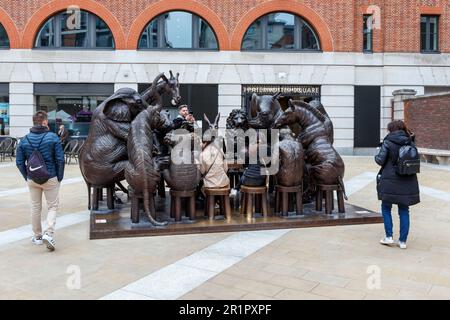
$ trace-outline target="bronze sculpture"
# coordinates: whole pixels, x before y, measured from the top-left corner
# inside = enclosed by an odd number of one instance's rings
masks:
[[[258,96],[255,92],[252,96],[250,107],[250,112],[251,118],[249,122],[250,127],[257,129],[270,129],[275,119],[276,119],[281,115],[282,111],[280,103],[279,104],[278,99],[282,93],[278,93],[272,96],[264,95],[266,96]]]
[[[167,222],[159,222],[154,219],[152,215],[155,215],[152,198],[160,179],[160,168],[169,160],[165,158],[155,158],[153,155],[153,135],[151,131],[164,125],[164,120],[160,115],[160,106],[149,106],[137,116],[131,124],[131,129],[128,138],[127,146],[129,159],[125,171],[125,178],[132,190],[133,194],[138,195],[142,195],[143,198],[144,210],[151,224],[155,226],[162,226],[167,225]]]
[[[342,159],[331,143],[328,132],[324,125],[326,118],[321,112],[307,103],[300,101],[295,101],[289,100],[289,106],[280,117],[275,120],[274,127],[279,128],[284,126],[299,123],[303,130],[298,138],[305,149],[306,162],[311,165],[309,172],[311,186],[314,190],[316,184],[329,185],[340,185],[344,191],[343,176],[344,178],[345,167]]]
[[[172,98],[170,103],[174,106],[178,105],[181,99],[179,88],[179,72],[175,77],[170,69],[170,78],[167,78],[164,73],[160,73],[154,80],[152,85],[147,89],[141,93],[142,98],[150,105],[162,105],[162,96],[166,93],[171,93]]]
[[[276,181],[277,185],[288,187],[298,186],[302,184],[304,167],[304,151],[301,143],[294,139],[292,132],[288,127],[280,129],[280,138],[281,140],[274,149],[274,158],[279,161],[279,167],[278,172],[276,175]]]
[[[246,138],[244,134],[249,128],[248,117],[245,109],[241,108],[242,109],[234,109],[229,115],[226,121],[226,136],[225,138],[227,154],[228,157],[232,156],[233,159],[228,159],[231,160],[238,161],[238,163],[244,162],[245,158],[245,153],[246,147],[245,142]]]
[[[329,116],[321,102],[318,100],[312,100],[309,104],[310,106],[315,108],[324,116],[324,120],[323,123],[331,144],[334,144],[334,127],[332,122]]]
[[[143,93],[144,97],[138,94],[135,90],[128,88],[121,88],[115,93],[103,102],[94,112],[91,125],[87,139],[85,144],[80,152],[79,159],[80,170],[88,188],[89,202],[88,207],[91,208],[91,186],[110,187],[116,184],[125,192],[127,192],[119,182],[125,179],[124,173],[125,167],[128,161],[127,144],[128,135],[131,123],[140,112],[145,109],[145,101],[158,102],[162,100],[160,95],[171,92],[172,96],[172,102],[176,103],[180,102],[178,75],[175,78],[170,71],[171,76],[168,80],[163,73],[159,74],[154,80],[150,88]],[[157,146],[153,147],[157,150]]]
[[[196,162],[198,158],[196,151],[192,151],[189,163],[178,163],[172,160],[176,155],[172,153],[171,159],[169,168],[163,171],[163,175],[164,179],[172,190],[181,191],[188,191],[195,190],[198,186],[201,178],[201,174],[198,165]],[[187,142],[191,145],[196,143],[200,143],[194,133],[177,134],[176,132],[172,131],[166,137],[165,141],[173,148],[182,141],[185,143]]]
[[[131,122],[145,107],[144,103],[141,97],[135,90],[128,88],[122,88],[107,99],[95,110],[92,118],[92,122],[88,136],[79,157],[79,163],[82,175],[88,185],[89,193],[91,185],[105,186],[114,184],[124,180],[124,170],[128,161],[128,157],[126,144]]]

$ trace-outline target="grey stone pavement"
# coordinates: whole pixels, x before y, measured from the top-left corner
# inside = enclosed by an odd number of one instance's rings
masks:
[[[32,245],[28,195],[25,183],[13,163],[0,162],[0,299],[319,299],[450,299],[450,168],[424,164],[420,178],[422,203],[411,208],[411,227],[407,250],[379,245],[379,241],[383,234],[383,224],[249,232],[95,240],[89,240],[89,214],[87,210],[86,189],[76,164],[67,166],[65,182],[61,189],[61,207],[57,222],[56,251],[48,252],[45,247]],[[370,157],[344,157],[346,169],[345,181],[350,194],[349,203],[379,212],[380,204],[376,197],[374,177],[378,169]],[[394,214],[395,233],[398,237],[398,216]]]

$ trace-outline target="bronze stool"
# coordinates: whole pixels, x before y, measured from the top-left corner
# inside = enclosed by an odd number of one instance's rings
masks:
[[[171,201],[171,207],[170,216],[176,220],[174,221],[181,221],[182,217],[181,216],[181,198],[188,198],[188,202],[189,204],[186,210],[186,216],[189,216],[189,220],[195,220],[195,200],[196,190],[186,191],[177,191],[170,189]]]
[[[316,198],[316,211],[322,211],[323,198],[325,198],[325,214],[331,214],[334,208],[334,199],[333,194],[335,190],[337,194],[338,210],[339,213],[345,213],[344,196],[342,188],[338,185],[317,185]]]
[[[236,188],[240,182],[240,180],[244,171],[244,168],[242,164],[238,164],[230,163],[232,164],[228,164],[228,170],[227,174],[229,178],[230,182],[230,188]]]
[[[129,191],[129,196],[131,199],[131,217],[132,223],[139,223],[140,218],[139,214],[140,210],[143,206],[143,194],[136,194],[131,188]],[[152,193],[149,198],[149,202],[150,212],[151,216],[156,219],[156,211],[154,199],[154,195]]]
[[[266,186],[258,187],[254,187],[242,185],[240,189],[242,193],[241,205],[240,214],[246,214],[248,219],[253,218],[253,213],[260,213],[262,208],[262,213],[265,218],[268,214],[268,209],[267,188]]]
[[[98,210],[99,206],[99,201],[103,201],[103,190],[105,187],[107,194],[107,208],[111,210],[114,209],[114,201],[113,197],[115,185],[114,187],[114,183],[113,185],[106,186],[92,185],[89,188],[89,199],[88,208],[94,210]]]
[[[283,216],[288,215],[289,207],[289,200],[290,196],[295,198],[295,211],[297,215],[301,215],[303,212],[303,206],[302,199],[303,189],[302,185],[289,187],[279,185],[275,185],[275,192],[276,195],[275,200],[275,213],[281,212]]]
[[[223,188],[204,188],[204,192],[206,197],[205,202],[206,200],[205,211],[205,215],[209,217],[210,220],[214,219],[215,207],[215,197],[217,196],[219,200],[220,211],[222,215],[224,215],[228,220],[231,219],[231,210],[229,194],[230,194],[230,187],[225,187]]]

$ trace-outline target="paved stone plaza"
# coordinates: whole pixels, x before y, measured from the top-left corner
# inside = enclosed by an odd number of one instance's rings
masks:
[[[411,227],[407,250],[382,246],[378,242],[383,234],[383,224],[249,232],[96,240],[89,240],[89,213],[87,209],[86,188],[76,164],[66,166],[66,173],[60,196],[60,210],[55,237],[57,248],[55,252],[48,252],[45,247],[31,244],[28,192],[25,184],[13,163],[1,162],[0,170],[0,299],[272,299],[450,299],[450,168],[424,164],[420,176],[422,202],[411,209]],[[375,188],[375,175],[378,169],[371,157],[344,157],[347,169],[345,180],[350,203],[372,210],[379,211]],[[395,213],[395,235],[398,235],[398,219]]]

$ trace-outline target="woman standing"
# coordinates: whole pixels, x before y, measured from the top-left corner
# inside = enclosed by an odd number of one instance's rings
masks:
[[[403,121],[397,120],[388,124],[388,129],[389,133],[385,138],[381,146],[379,153],[375,156],[375,160],[378,165],[382,166],[380,180],[377,186],[378,197],[382,202],[381,206],[386,236],[379,243],[386,245],[395,244],[393,237],[393,225],[391,213],[393,203],[397,205],[400,218],[400,234],[398,243],[401,249],[406,249],[406,244],[410,226],[409,207],[420,202],[419,187],[416,174],[410,175],[400,175],[396,173],[396,166],[399,155],[399,151],[402,146],[413,144],[413,138]]]

